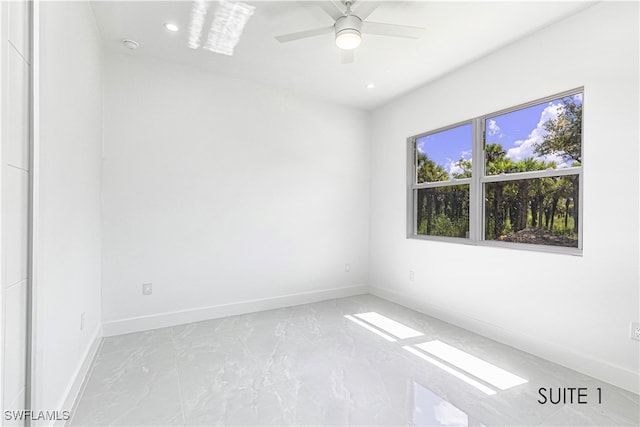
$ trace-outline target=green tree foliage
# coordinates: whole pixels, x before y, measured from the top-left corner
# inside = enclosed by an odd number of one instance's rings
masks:
[[[486,145],[485,149],[486,161],[486,175],[497,175],[503,173],[514,172],[514,164],[512,160],[505,157],[506,153],[500,144],[492,143]]]
[[[543,240],[529,242],[577,247],[578,214],[578,176],[562,176],[508,181],[486,184],[484,189],[485,207],[485,238],[491,240],[508,240],[523,233]],[[417,200],[417,225],[419,234],[456,237],[467,237],[469,228],[469,185],[452,185],[419,190]],[[547,121],[544,126],[547,133],[541,142],[535,146],[535,152],[540,155],[556,155],[566,160],[573,160],[575,165],[579,165],[581,160],[582,105],[571,98],[565,98],[556,119]],[[529,158],[516,162],[506,157],[506,152],[500,144],[490,143],[485,146],[485,170],[487,175],[494,175],[551,169],[558,167],[555,163]],[[447,171],[420,152],[417,158],[418,182],[432,182],[471,178],[472,162],[461,158],[456,164],[460,171],[450,175]]]
[[[469,227],[469,221],[468,216],[469,190],[468,186],[447,186],[422,190],[418,191],[418,215],[417,219],[418,229],[418,234],[459,237],[465,237]],[[417,160],[417,168],[418,182],[427,182],[448,181],[452,178],[446,170],[422,153],[418,153]],[[470,163],[462,165],[463,159],[457,164],[464,169],[468,166],[468,173],[466,170],[459,174],[454,174],[453,178],[459,179],[466,174],[470,177],[471,170]]]
[[[547,132],[542,141],[535,146],[535,152],[541,155],[557,154],[561,156],[566,160],[573,160],[577,162],[581,162],[582,124],[582,103],[578,103],[575,99],[569,97],[563,99],[556,119],[545,122],[544,127]]]
[[[417,219],[418,229],[418,234],[423,234],[437,236],[462,237],[466,237],[469,229],[469,185],[453,185],[448,186],[424,189],[418,191],[418,215]]]
[[[417,175],[419,183],[426,182],[446,181],[450,179],[448,172],[432,160],[422,153],[418,153],[417,160]]]

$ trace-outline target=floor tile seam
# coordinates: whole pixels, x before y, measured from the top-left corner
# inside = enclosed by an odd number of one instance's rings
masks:
[[[304,314],[291,314],[287,313],[285,316],[277,320],[273,318],[259,319],[247,319],[248,323],[251,323],[252,325],[259,326],[263,325],[267,323],[277,323],[285,321],[289,322],[298,320],[303,319],[309,317],[310,313]],[[215,318],[209,319],[196,322],[187,323],[182,325],[178,325],[171,328],[175,328],[183,326],[222,319],[226,319],[237,316],[227,316],[229,317]],[[222,329],[235,329],[242,328],[246,327],[246,323],[241,325],[231,325],[227,326],[223,325],[217,325],[218,327],[223,326],[225,327]],[[247,316],[245,315],[238,315],[241,316]],[[338,318],[339,316],[335,317]]]
[[[173,343],[174,363],[177,371],[178,384],[180,396],[183,419],[183,423],[186,423],[187,419],[184,413],[185,401],[181,393],[182,393],[181,386],[182,386],[181,377],[178,368],[178,358],[176,353],[175,340],[175,334],[172,328],[171,334]],[[549,425],[547,423],[552,417],[556,417],[560,411],[563,411],[563,408],[567,405],[554,405],[554,407],[549,409],[542,414],[540,414],[540,419],[532,425]],[[626,425],[625,420],[619,419],[611,419],[610,412],[608,412],[603,415],[607,418],[608,424],[615,424]],[[407,357],[411,357],[411,355],[404,351],[400,347],[393,350],[391,348],[385,349],[385,353],[396,353]],[[272,386],[278,389],[282,388],[280,384],[287,384],[287,379],[282,375],[282,379],[274,382],[264,387],[270,387]],[[562,416],[560,413],[560,422],[571,418],[571,414],[567,414],[567,416]],[[572,377],[585,376],[575,372],[569,372],[568,374]],[[513,421],[517,421],[518,416],[515,417],[513,415],[506,417]],[[382,351],[381,346],[376,344],[375,347],[379,349],[371,351]],[[533,356],[536,361],[544,361],[546,360]],[[362,356],[362,353],[357,355],[353,356],[354,360]],[[300,376],[296,376],[288,380],[292,379],[300,381]],[[550,362],[555,368],[560,366]],[[540,411],[530,408],[536,413],[540,413]],[[627,398],[627,395],[621,395],[620,398]],[[581,413],[581,415],[588,417],[588,414]],[[349,346],[358,345],[353,343]],[[376,339],[374,338],[368,341],[373,341]],[[370,351],[364,352],[368,355]],[[531,356],[528,352],[524,354]],[[91,369],[93,372],[93,363]],[[587,379],[592,379],[591,377],[587,377]],[[518,425],[516,422],[512,425]],[[480,336],[484,339],[487,338]],[[633,403],[632,399],[629,400]],[[186,385],[188,389],[188,384],[186,384]]]
[[[606,404],[598,405],[588,405],[586,409],[589,409],[594,412],[598,415],[607,417],[613,420],[614,422],[615,418],[622,419],[631,421],[633,423],[630,425],[638,426],[640,419],[640,413],[636,404],[636,412],[636,418],[634,419],[627,416],[619,412],[615,412],[609,409],[605,409]]]
[[[176,337],[174,340],[174,347],[181,343],[187,343],[198,340],[204,338],[211,338],[215,337],[220,334],[216,331],[217,332],[211,332],[194,334],[186,337]],[[225,338],[231,338],[232,340],[239,339],[234,335],[230,337],[228,336]]]
[[[175,336],[173,328],[170,328],[172,341],[172,347],[174,355],[174,368],[176,372],[177,381],[178,385],[178,391],[182,420],[182,425],[186,427],[186,419],[184,407],[185,405],[184,397],[182,389],[182,382],[180,372],[178,365],[178,357],[175,344]]]
[[[105,340],[102,336],[98,349],[92,359],[91,364],[82,383],[75,400],[71,409],[71,415],[69,419],[65,424],[65,427],[73,426],[73,421],[75,417],[76,412],[80,403],[80,401],[84,399],[87,386],[93,375],[96,363],[100,357]]]
[[[123,353],[127,352],[132,353],[138,350],[149,349],[153,349],[154,347],[158,349],[162,349],[162,343],[152,343],[148,344],[137,344],[129,346],[115,350],[112,350],[104,352],[99,353],[101,357],[111,355],[117,353]],[[173,348],[173,344],[172,341],[166,341],[165,344],[168,344],[167,347]]]
[[[100,363],[93,364],[95,369],[100,368],[102,364],[108,363],[110,358],[116,358],[117,361],[119,356],[128,356],[120,359],[120,363],[130,365],[134,367],[141,364],[145,364],[149,366],[156,367],[156,365],[161,365],[162,363],[166,363],[166,358],[161,356],[166,356],[167,354],[174,359],[176,358],[175,350],[172,345],[170,348],[165,349],[164,355],[160,352],[150,354],[146,354],[133,358],[130,356],[134,353],[128,354],[129,350],[123,350],[122,355],[119,355],[115,353],[100,354],[96,361]],[[138,363],[131,363],[136,362]]]
[[[222,333],[226,335],[243,331],[247,329],[245,325],[241,327],[234,327],[218,329],[211,331],[201,332],[193,334],[190,334],[184,337],[176,336],[175,339],[176,342],[187,342],[194,339],[205,337],[212,337],[218,334]],[[305,316],[290,317],[292,318],[282,319],[290,324],[293,321],[298,320]],[[338,320],[341,320],[337,317],[331,320],[336,322],[325,325],[327,326],[335,327]],[[273,322],[270,319],[269,321],[259,322],[254,326],[262,326],[269,322]],[[280,322],[274,322],[272,326],[276,327]]]
[[[122,377],[125,377],[129,375],[134,374],[143,368],[147,368],[154,373],[159,375],[168,373],[175,368],[174,363],[171,362],[164,359],[160,360],[149,363],[149,361],[143,361],[140,363],[130,365],[122,369],[123,373]],[[111,370],[106,373],[108,374]]]
[[[104,399],[103,393],[116,393],[117,395],[118,390],[122,390],[122,385],[116,382],[109,384],[106,390],[102,389],[92,390],[92,393],[84,393],[82,399],[88,401],[94,399],[100,400]],[[155,372],[155,376],[151,381],[151,386],[160,379],[167,378],[171,376],[175,372],[177,376],[177,370],[174,366],[170,368]],[[126,382],[127,376],[123,376]]]
[[[362,357],[366,357],[375,353],[381,349],[368,349],[370,350],[365,350],[361,353],[357,355],[353,355],[349,353],[341,354],[339,355],[344,357],[344,359],[339,359],[339,362],[342,362],[350,360],[356,361]],[[266,387],[273,386],[277,386],[281,384],[285,384],[291,381],[296,381],[302,383],[303,379],[298,375],[294,375],[280,380],[274,381]],[[333,369],[338,369],[344,366],[337,364],[330,367]],[[385,349],[385,351],[395,351],[392,349]],[[299,372],[304,373],[303,370]]]
[[[188,338],[177,338],[174,343],[174,348],[178,349],[183,348],[191,343],[204,339],[215,339],[216,335],[217,334],[210,333],[206,334],[200,334],[192,336]],[[276,334],[271,335],[277,337],[279,342],[292,342],[301,338],[306,339],[310,342],[313,342],[308,339],[309,334],[300,334],[292,335],[290,334],[284,337]],[[240,334],[232,337],[225,337],[224,340],[229,343],[239,343],[244,345],[251,340],[251,337],[244,337]],[[326,339],[328,336],[321,336],[312,341]]]
[[[547,426],[552,425],[547,423],[547,421],[561,412],[565,407],[571,409],[569,405],[564,404],[562,405],[554,405],[557,406],[552,412],[541,418],[541,420],[536,425],[536,427],[539,426]]]
[[[277,387],[281,385],[285,385],[292,381],[303,382],[299,375],[294,375],[292,376],[288,376],[282,379],[274,380],[263,386],[256,387],[255,385],[248,386],[244,387],[239,388],[252,388],[260,390],[269,388],[270,387]],[[185,369],[189,368],[188,364],[178,364],[177,367],[179,373]],[[264,372],[262,372],[263,378],[264,376]]]
[[[621,393],[618,393],[619,398],[623,399],[629,403],[638,407],[640,407],[640,395],[634,393],[630,391],[626,390],[623,389]],[[603,381],[597,380],[602,383],[600,386],[604,385],[611,386],[611,384],[602,382]]]
[[[284,321],[288,321],[292,318],[285,318],[281,320],[266,319],[264,320],[259,320],[254,322],[250,325],[245,324],[237,325],[218,325],[208,330],[202,330],[199,332],[188,334],[186,335],[191,336],[210,335],[215,334],[222,332],[236,332],[240,330],[244,330],[250,328],[254,328],[258,326],[263,326],[266,324],[272,323],[274,327],[275,326]],[[181,326],[196,325],[199,323],[206,322],[206,319],[205,321],[195,322],[187,324]],[[177,339],[181,339],[180,335],[184,332],[180,331],[175,338]],[[173,326],[172,331],[174,333],[173,329],[178,328]]]

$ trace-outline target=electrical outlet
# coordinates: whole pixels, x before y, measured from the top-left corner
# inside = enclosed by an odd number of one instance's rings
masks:
[[[410,270],[409,273],[409,280],[413,282],[415,278],[415,274],[413,270]]]
[[[143,295],[151,295],[152,293],[152,283],[143,283],[142,286],[142,291]]]
[[[80,316],[80,331],[83,331],[85,327],[85,312],[82,312]]]
[[[350,272],[350,264],[346,263],[348,264],[345,264],[345,272]]]
[[[636,322],[632,322],[631,324],[630,331],[630,338],[636,340],[640,341],[640,323]]]

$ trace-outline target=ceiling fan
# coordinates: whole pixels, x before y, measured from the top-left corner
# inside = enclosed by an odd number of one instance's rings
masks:
[[[340,0],[345,7],[344,12],[334,1],[322,1],[317,4],[335,21],[334,25],[287,34],[274,37],[280,42],[284,43],[334,32],[336,46],[341,49],[341,56],[343,64],[353,62],[354,49],[360,45],[362,40],[362,34],[369,34],[418,39],[423,33],[425,28],[384,23],[365,21],[368,16],[381,4],[377,2],[357,0]],[[353,4],[357,4],[356,10],[351,11]]]

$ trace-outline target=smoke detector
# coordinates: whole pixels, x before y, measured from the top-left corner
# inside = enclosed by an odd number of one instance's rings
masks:
[[[139,43],[133,40],[127,39],[123,39],[122,42],[124,46],[130,50],[135,50],[139,47]]]

